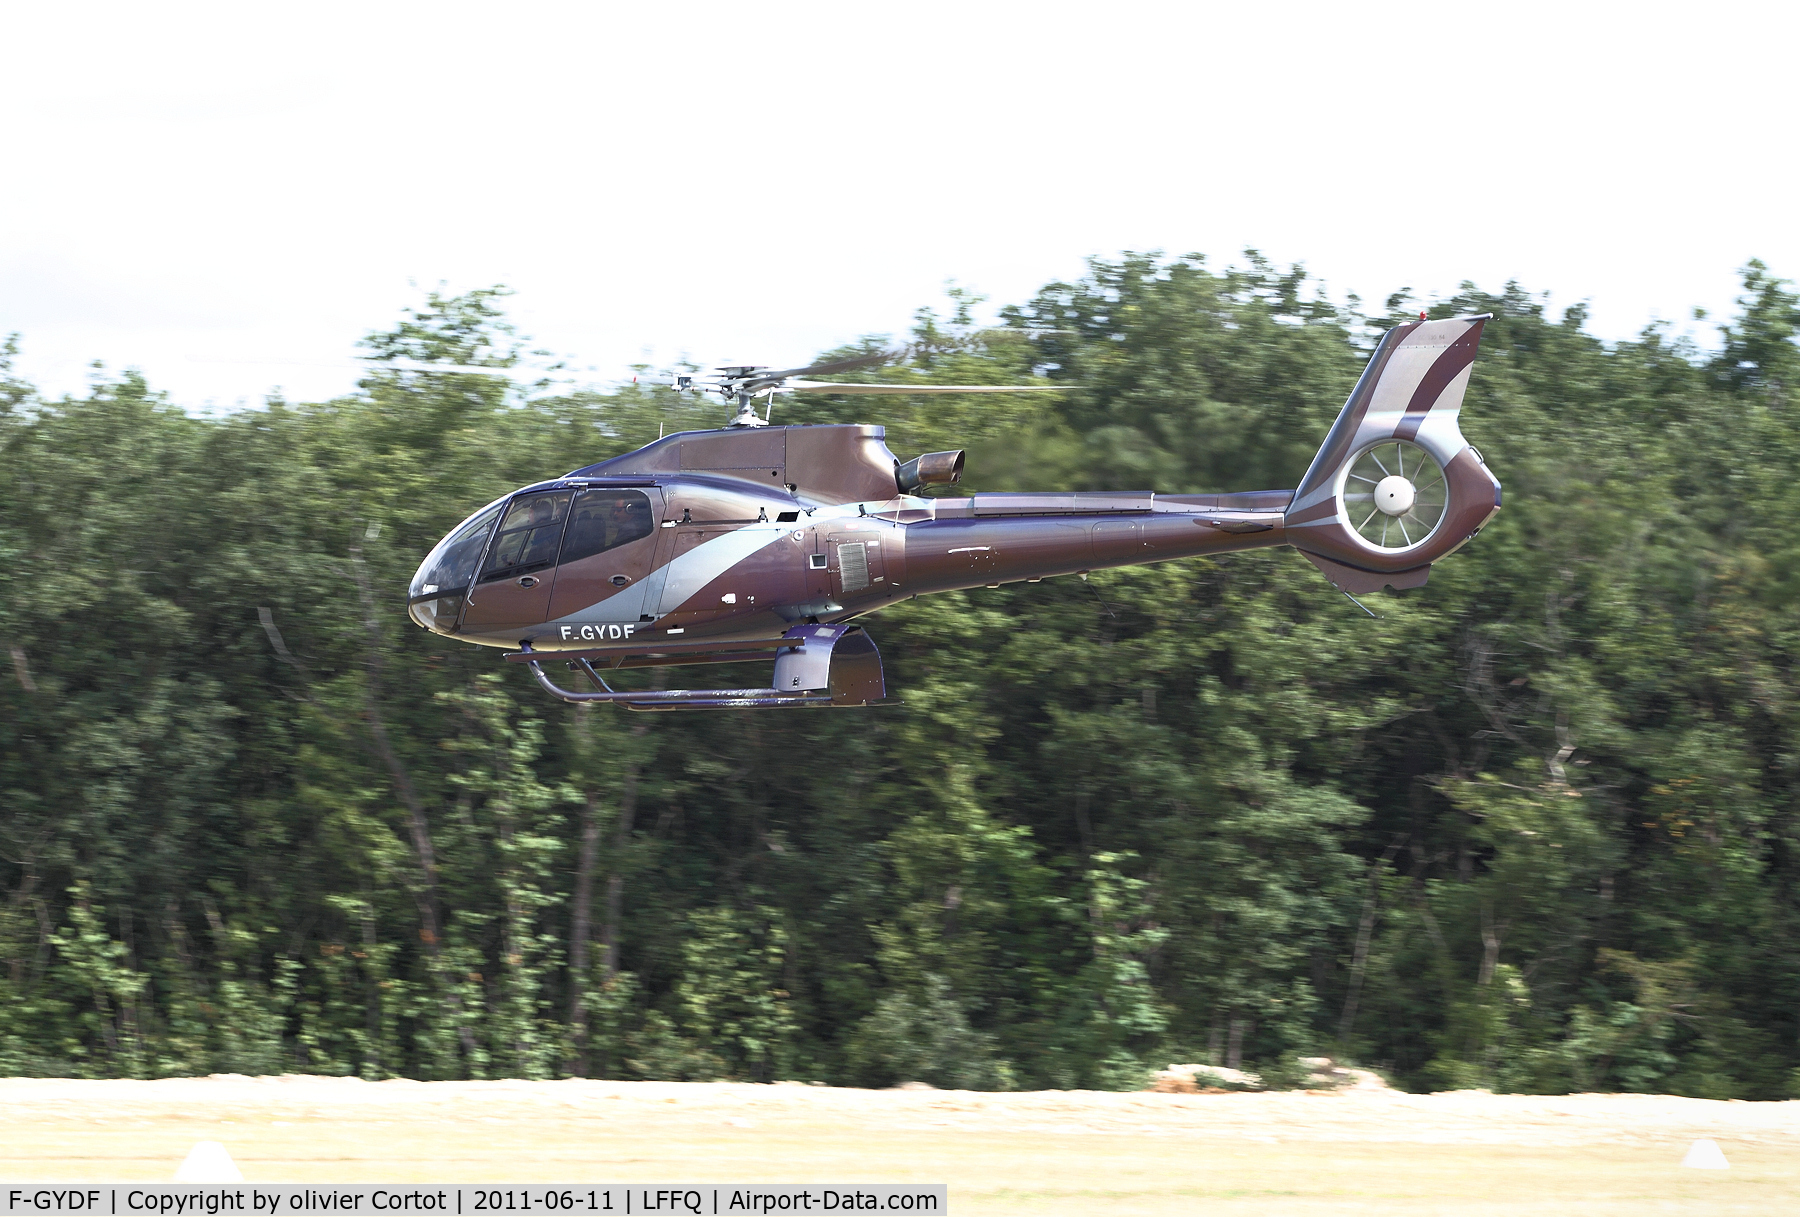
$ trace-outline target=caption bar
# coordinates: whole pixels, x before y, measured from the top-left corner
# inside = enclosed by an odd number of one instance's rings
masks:
[[[436,1217],[530,1217],[573,1214],[636,1217],[643,1215],[753,1215],[871,1213],[946,1214],[947,1185],[777,1185],[761,1184],[705,1185],[586,1184],[576,1185],[186,1185],[110,1184],[84,1187],[0,1184],[6,1204],[2,1217],[304,1217],[386,1217],[396,1214]]]

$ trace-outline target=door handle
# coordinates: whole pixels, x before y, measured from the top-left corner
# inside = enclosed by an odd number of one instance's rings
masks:
[[[519,578],[517,581],[520,587],[529,589],[536,586],[541,581],[535,576],[528,575]]]
[[[620,574],[616,574],[608,580],[613,586],[621,588],[627,585],[630,581],[627,575]]]

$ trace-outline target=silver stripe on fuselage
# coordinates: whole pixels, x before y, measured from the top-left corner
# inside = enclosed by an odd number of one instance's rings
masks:
[[[653,606],[625,596],[614,596],[545,623],[549,626],[637,621],[639,612],[660,615],[674,610],[736,564],[793,531],[866,516],[866,504],[851,503],[813,509],[804,524],[783,523],[742,526],[691,549],[645,577],[646,592],[654,592],[659,582],[662,589]]]
[[[657,612],[669,612],[679,607],[707,585],[749,556],[781,539],[791,530],[787,526],[745,526],[699,545],[672,560],[667,567],[667,574]]]
[[[673,610],[738,562],[780,539],[790,530],[786,526],[753,527],[742,527],[699,545],[672,560],[662,570],[645,577],[644,584],[662,584],[657,605],[644,604],[641,597],[613,596],[546,623],[550,626],[638,620],[639,612],[658,614]]]

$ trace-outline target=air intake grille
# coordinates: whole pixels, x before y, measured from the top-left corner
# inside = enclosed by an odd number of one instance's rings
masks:
[[[838,555],[842,589],[846,594],[861,590],[870,584],[866,543],[856,542],[838,544]]]

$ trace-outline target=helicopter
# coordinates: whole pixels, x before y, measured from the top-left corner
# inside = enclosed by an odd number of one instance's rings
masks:
[[[617,703],[635,711],[873,707],[891,704],[878,649],[861,621],[879,610],[916,596],[1289,544],[1346,595],[1423,586],[1433,564],[1471,540],[1501,507],[1501,486],[1457,423],[1486,314],[1431,321],[1423,314],[1386,332],[1297,488],[1214,494],[1131,492],[982,493],[929,497],[919,492],[960,481],[964,451],[932,452],[902,462],[886,447],[884,427],[870,424],[772,425],[775,392],[899,393],[1060,391],[1066,386],[851,384],[808,380],[889,360],[883,353],[786,370],[739,364],[674,379],[675,389],[715,393],[738,408],[725,427],[669,434],[635,451],[520,488],[476,510],[432,548],[409,585],[408,612],[419,626],[459,641],[506,650],[503,660],[525,665],[546,692],[572,703]],[[773,661],[772,680],[758,687],[633,690],[610,685],[605,677],[627,668]],[[562,663],[594,687],[565,689],[544,670],[545,662]]]

